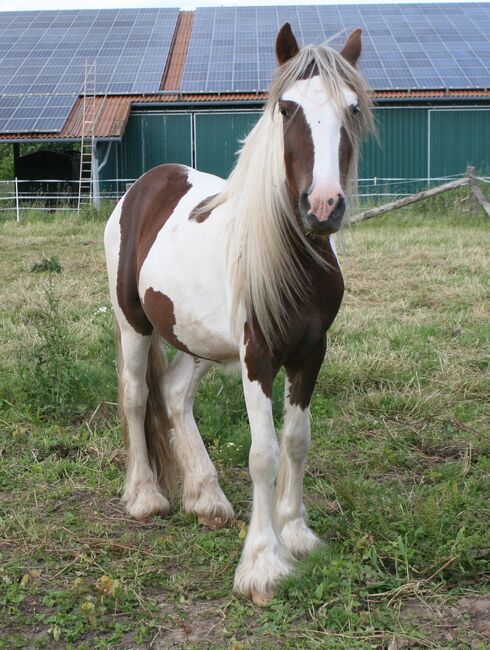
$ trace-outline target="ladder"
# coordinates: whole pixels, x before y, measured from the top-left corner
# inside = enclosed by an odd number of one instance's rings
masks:
[[[85,65],[85,70],[83,91],[81,141],[80,148],[80,168],[77,209],[79,212],[82,204],[91,204],[93,197],[93,163],[95,151],[96,93],[96,62],[89,64],[86,60]]]

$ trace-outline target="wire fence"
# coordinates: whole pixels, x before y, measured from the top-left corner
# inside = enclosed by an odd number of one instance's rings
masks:
[[[13,180],[0,180],[0,213],[4,219],[13,218],[20,222],[22,212],[68,212],[77,209],[79,180],[52,179],[30,180],[13,179]],[[358,180],[358,200],[361,205],[377,206],[397,198],[402,198],[431,187],[463,177],[464,173],[449,176],[430,178],[400,178],[396,177],[386,178],[362,178]],[[116,203],[137,179],[100,179],[91,196],[84,197],[82,204],[98,206],[100,201]],[[482,183],[490,183],[490,177],[476,177]]]

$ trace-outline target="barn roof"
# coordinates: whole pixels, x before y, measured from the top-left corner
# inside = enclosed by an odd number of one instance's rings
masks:
[[[176,9],[142,9],[8,12],[0,13],[0,140],[79,138],[81,134],[82,100],[85,62],[95,63],[95,88],[98,95],[96,138],[121,138],[133,103],[148,102],[242,102],[248,100],[262,101],[275,64],[273,46],[275,35],[283,22],[290,21],[300,43],[321,42],[332,35],[331,45],[339,47],[351,29],[361,26],[364,30],[361,69],[373,88],[376,100],[425,98],[429,99],[489,97],[490,79],[490,3],[469,3],[396,4],[232,7],[200,8],[193,12],[180,12]]]

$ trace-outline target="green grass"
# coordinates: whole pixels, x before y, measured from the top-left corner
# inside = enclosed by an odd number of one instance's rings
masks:
[[[329,348],[312,406],[313,443],[304,484],[311,526],[326,542],[322,549],[298,565],[297,573],[284,581],[270,607],[261,611],[231,593],[234,570],[239,558],[250,510],[251,490],[247,469],[249,433],[239,379],[212,371],[203,383],[196,404],[196,419],[238,517],[229,529],[209,533],[175,505],[171,516],[144,524],[129,520],[119,502],[125,458],[117,416],[113,336],[101,242],[103,222],[94,215],[28,216],[20,223],[0,222],[0,280],[2,303],[0,327],[0,648],[327,648],[485,648],[490,641],[489,548],[489,419],[488,219],[461,214],[445,200],[377,218],[343,233],[340,256],[347,288],[344,304],[329,337]],[[281,376],[275,386],[275,419],[281,423]]]

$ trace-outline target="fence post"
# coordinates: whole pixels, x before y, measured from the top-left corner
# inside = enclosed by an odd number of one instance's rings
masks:
[[[476,168],[473,166],[467,166],[468,185],[469,191],[470,207],[472,216],[475,216],[478,212],[479,204],[478,206],[478,201],[474,193],[474,188],[476,185],[476,178],[475,180],[476,172]]]
[[[15,193],[16,213],[16,222],[19,223],[20,221],[19,199],[18,188],[18,180],[16,176],[15,178]]]

